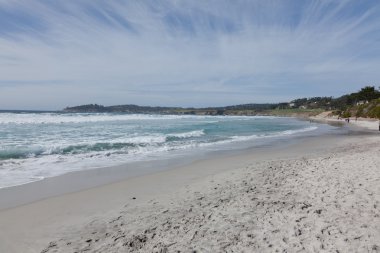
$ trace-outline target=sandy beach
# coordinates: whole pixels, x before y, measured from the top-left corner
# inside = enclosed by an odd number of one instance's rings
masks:
[[[368,134],[358,133],[341,136],[323,136],[306,139],[300,142],[266,150],[255,151],[203,160],[178,168],[49,198],[0,211],[0,252],[287,252],[380,252],[380,136],[373,132]]]
[[[380,121],[376,119],[360,118],[362,117],[357,118],[353,117],[349,119],[351,120],[348,122],[343,118],[338,118],[338,116],[331,116],[331,111],[327,111],[320,114],[310,118],[313,120],[322,122],[333,123],[348,124],[352,126],[353,126],[370,130],[379,130],[380,122]]]
[[[0,0],[0,253],[272,253],[380,253],[380,0],[315,0],[309,1],[285,0],[216,0],[212,1],[146,0],[128,1]]]

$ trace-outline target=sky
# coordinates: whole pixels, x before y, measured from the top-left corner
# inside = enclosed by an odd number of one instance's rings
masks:
[[[206,1],[186,0],[126,0],[122,1],[78,0],[0,0],[0,109],[30,109],[55,110],[70,106],[93,103],[105,105],[131,104],[161,106],[218,106],[249,103],[283,102],[302,97],[327,96],[338,96],[356,91],[365,85],[379,86],[380,74],[380,0],[210,0]]]

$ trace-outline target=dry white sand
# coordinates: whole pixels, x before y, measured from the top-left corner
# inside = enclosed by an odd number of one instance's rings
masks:
[[[190,169],[159,173],[120,183],[49,199],[28,205],[0,212],[0,252],[248,252],[380,252],[380,136],[354,136],[332,148],[326,148],[324,152],[283,159],[249,159],[250,155],[221,159],[217,163],[209,162],[197,163]],[[149,193],[132,191],[140,187]],[[218,173],[218,168],[232,168]],[[182,179],[187,172],[186,181]]]

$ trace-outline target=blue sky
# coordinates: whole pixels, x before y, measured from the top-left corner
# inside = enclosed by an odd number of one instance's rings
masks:
[[[297,97],[336,96],[355,91],[366,85],[379,86],[380,70],[380,1],[374,0],[221,0],[199,1],[160,0],[138,1],[59,0],[55,1],[19,0],[0,0],[0,109],[60,109],[66,106],[91,103],[109,105],[126,104],[181,106],[213,106],[252,103],[289,101]]]

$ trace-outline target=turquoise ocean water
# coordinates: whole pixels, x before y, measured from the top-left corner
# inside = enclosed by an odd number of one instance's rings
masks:
[[[232,116],[189,116],[112,114],[22,113],[8,113],[0,113],[0,188],[22,184],[74,171],[117,165],[138,161],[142,161],[184,156],[188,153],[235,149],[243,146],[247,147],[264,144],[279,139],[295,138],[295,136],[315,134],[333,127],[298,120],[292,118]]]

